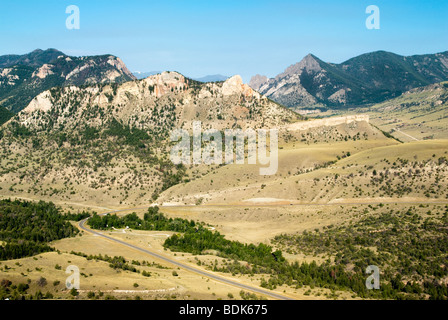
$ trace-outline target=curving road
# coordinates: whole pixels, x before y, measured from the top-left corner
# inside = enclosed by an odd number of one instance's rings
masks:
[[[88,218],[79,222],[79,227],[83,230],[87,232],[104,238],[136,250],[167,262],[178,267],[211,279],[234,286],[247,290],[268,296],[275,299],[284,300],[293,300],[292,298],[285,296],[272,292],[256,287],[240,283],[221,276],[204,271],[185,264],[172,259],[168,257],[148,250],[134,245],[126,242],[103,234],[86,227],[85,224],[87,222]],[[104,213],[101,215],[104,215],[121,212],[150,208],[148,207],[143,207],[139,208],[125,209]]]
[[[157,258],[167,262],[178,267],[211,279],[234,286],[247,290],[268,296],[275,299],[284,300],[293,300],[292,298],[256,287],[240,283],[219,275],[211,273],[205,271],[177,261],[172,259],[171,258],[126,242],[103,234],[86,227],[87,218],[79,222],[79,227],[83,230],[87,232],[104,238]],[[316,203],[281,205],[275,205],[278,206],[309,206],[307,205],[316,206],[347,205],[378,204],[380,204],[374,201],[373,202],[347,203],[330,203],[322,204]],[[147,209],[151,206],[147,206],[143,207],[116,210],[100,214],[103,215],[136,210]],[[242,205],[211,205],[216,207],[225,206],[243,206],[247,207],[252,205],[240,204]],[[397,203],[412,204],[424,203],[420,201],[399,202]],[[446,200],[445,201],[429,202],[431,204],[447,204]],[[174,207],[187,207],[184,205],[177,206],[170,206],[167,208]],[[270,204],[264,205],[255,205],[252,206],[270,206]]]

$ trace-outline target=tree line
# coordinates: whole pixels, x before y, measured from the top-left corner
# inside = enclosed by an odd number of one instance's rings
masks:
[[[0,241],[2,241],[0,248],[0,260],[15,259],[53,250],[47,243],[52,241],[74,236],[80,232],[68,220],[74,220],[89,216],[88,213],[84,212],[77,214],[70,213],[63,215],[61,209],[57,207],[51,202],[47,202],[41,201],[37,202],[5,199],[0,201]]]
[[[354,239],[349,239],[353,232],[341,232],[343,239],[338,239],[333,232],[329,238],[310,238],[310,234],[305,234],[299,241],[304,248],[309,244],[313,248],[329,247],[335,244],[352,249],[354,244],[362,247],[350,256],[348,251],[340,250],[344,253],[336,256],[336,264],[329,259],[320,265],[315,262],[288,263],[280,250],[274,251],[272,247],[262,243],[257,245],[228,240],[218,232],[209,230],[205,225],[184,219],[177,219],[167,218],[160,212],[158,207],[152,207],[141,219],[134,213],[121,217],[114,215],[101,216],[94,215],[89,221],[90,227],[103,229],[128,227],[143,230],[174,231],[183,233],[174,235],[164,241],[164,247],[176,252],[186,252],[198,255],[202,254],[209,250],[215,250],[218,256],[228,259],[233,259],[233,263],[222,266],[214,265],[213,271],[250,274],[270,274],[269,280],[261,279],[261,286],[274,290],[277,286],[286,285],[298,288],[304,286],[328,288],[332,290],[348,290],[363,298],[396,299],[419,299],[427,297],[431,299],[446,299],[448,295],[448,286],[439,281],[426,280],[420,285],[414,281],[405,281],[398,272],[391,275],[387,274],[381,283],[380,290],[368,290],[365,285],[366,280],[365,269],[366,263],[381,262],[384,257],[372,256],[369,250],[361,250],[363,245],[371,245],[371,239],[361,237],[355,233]],[[379,222],[388,224],[398,222],[396,218],[386,214],[379,217],[374,222],[370,217],[365,219],[365,225],[370,226]],[[347,259],[347,257],[356,257],[355,266],[353,270],[347,269],[347,264],[337,259]],[[417,219],[413,213],[404,212],[400,220],[407,222]],[[440,228],[427,222],[422,225],[426,230]],[[362,264],[359,256],[360,252],[366,252]],[[276,240],[281,242],[286,236],[280,236]],[[443,251],[442,247],[439,242],[436,246]],[[369,237],[375,234],[368,232]],[[404,215],[409,218],[403,220]],[[442,220],[447,219],[445,214]],[[418,246],[416,241],[411,242]],[[408,253],[414,254],[410,249]],[[433,275],[439,275],[436,271]],[[240,262],[245,260],[246,264]]]

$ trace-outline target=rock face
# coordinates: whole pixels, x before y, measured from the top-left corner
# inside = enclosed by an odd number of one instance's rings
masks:
[[[326,119],[320,119],[309,121],[300,122],[292,124],[286,126],[287,129],[293,131],[298,131],[307,130],[312,128],[325,127],[336,126],[342,124],[348,124],[354,122],[361,122],[363,121],[369,123],[369,115],[348,115],[350,116],[334,117]]]
[[[53,66],[48,64],[44,64],[44,65],[35,71],[32,75],[32,77],[37,77],[41,79],[43,79],[50,75],[54,74],[55,73],[51,70],[53,67]]]
[[[259,94],[243,82],[240,76],[233,76],[223,83],[201,83],[187,78],[176,72],[164,72],[139,81],[132,81],[116,85],[95,85],[83,88],[72,86],[48,90],[35,97],[23,111],[18,114],[17,120],[29,128],[39,131],[48,129],[48,127],[70,129],[85,125],[98,127],[112,119],[128,126],[155,132],[166,132],[175,128],[189,128],[194,120],[202,121],[204,127],[217,129],[277,127],[302,119],[299,115]]]
[[[117,57],[110,55],[86,57],[68,57],[63,53],[54,49],[36,50],[31,53],[21,56],[7,55],[9,56],[0,56],[0,105],[12,111],[17,112],[21,110],[28,105],[33,98],[42,92],[56,86],[82,85],[100,83],[124,82],[136,79],[126,67],[122,60]]]
[[[51,95],[49,91],[45,91],[33,99],[27,107],[23,111],[27,113],[31,113],[35,111],[40,111],[45,112],[49,111],[52,106]]]
[[[323,71],[316,57],[312,55],[307,55],[303,60],[296,64],[289,67],[282,73],[271,79],[267,79],[264,83],[260,81],[264,78],[259,76],[249,82],[256,85],[259,92],[267,96],[275,101],[292,108],[297,107],[296,103],[306,105],[306,106],[315,105],[318,103],[318,98],[313,96],[306,88],[307,84],[306,81],[309,73],[313,73],[316,78],[325,79],[325,71]]]
[[[253,76],[250,81],[249,84],[249,86],[258,91],[262,85],[266,83],[268,81],[268,77],[267,76],[256,74],[258,75]]]
[[[239,76],[235,76],[224,82],[202,83],[188,78],[176,72],[163,72],[145,79],[116,84],[96,84],[88,86],[77,86],[55,87],[41,93],[32,99],[28,106],[3,125],[0,146],[6,155],[12,157],[21,152],[21,163],[3,159],[12,169],[4,167],[0,182],[16,180],[19,173],[22,180],[33,185],[31,193],[52,199],[65,198],[78,202],[87,201],[103,206],[116,205],[130,205],[135,202],[154,201],[160,193],[173,185],[186,181],[185,168],[174,165],[170,160],[171,134],[175,129],[185,129],[191,132],[194,121],[200,121],[203,131],[211,128],[219,130],[236,129],[280,128],[301,118],[296,113],[268,99],[244,84]],[[68,185],[65,189],[54,194],[46,192],[56,185]],[[22,163],[28,167],[26,176],[14,169],[19,167],[23,170]],[[130,185],[135,192],[126,194]],[[67,178],[74,184],[67,184]]]
[[[252,89],[249,85],[243,83],[241,76],[237,75],[232,77],[225,81],[222,87],[222,93],[224,96],[239,95],[244,95],[244,97],[255,97],[256,99],[260,99],[260,94]]]
[[[289,67],[282,73],[271,79],[258,75],[254,76],[250,82],[251,87],[277,102],[291,108],[307,108],[311,107],[326,108],[344,108],[380,102],[397,96],[413,88],[448,80],[448,51],[443,53],[405,57],[383,51],[379,51],[358,56],[340,64],[326,63],[313,55],[309,54],[300,62]]]

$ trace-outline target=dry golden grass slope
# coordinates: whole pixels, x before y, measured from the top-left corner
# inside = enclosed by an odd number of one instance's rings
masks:
[[[386,138],[382,133],[365,122],[357,122],[349,124],[342,124],[335,126],[314,128],[303,131],[288,131],[283,134],[279,149],[278,170],[275,175],[263,176],[259,174],[260,165],[229,165],[209,170],[209,173],[190,182],[175,186],[164,192],[157,201],[160,204],[169,205],[218,204],[245,203],[249,204],[276,203],[326,202],[334,198],[328,195],[322,199],[310,188],[315,185],[314,178],[320,176],[328,170],[337,172],[337,166],[342,160],[349,161],[357,154],[364,153],[377,148],[390,146],[392,149],[399,144],[396,140]],[[324,168],[334,161],[338,162],[330,167]]]
[[[398,97],[370,107],[357,108],[346,110],[338,110],[328,111],[323,113],[319,112],[311,114],[312,117],[323,116],[330,116],[361,113],[369,115],[372,124],[378,127],[382,130],[391,134],[402,141],[407,142],[419,140],[444,139],[448,139],[448,82],[443,82],[438,84],[434,84],[424,87],[414,89],[407,92]]]
[[[256,171],[251,174],[246,171],[243,166],[226,166],[190,183],[173,187],[163,194],[165,204],[195,204],[195,199],[202,198],[204,203],[211,204],[238,203],[254,204],[283,203],[314,203],[376,201],[394,200],[398,198],[411,200],[428,201],[432,199],[447,199],[448,168],[446,163],[448,140],[435,140],[433,141],[421,141],[403,144],[385,141],[383,146],[376,146],[371,142],[362,143],[366,149],[356,150],[353,143],[343,142],[313,147],[280,152],[279,161],[281,169],[277,176],[268,178],[257,175]],[[306,164],[311,156],[317,164],[332,160],[337,161],[329,166],[304,172],[298,172],[297,168],[302,162]],[[341,156],[344,152],[350,152],[350,156],[336,160],[337,156]]]

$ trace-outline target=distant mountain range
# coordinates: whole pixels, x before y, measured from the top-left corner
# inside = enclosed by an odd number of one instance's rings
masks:
[[[74,85],[77,86],[100,83],[124,82],[136,79],[121,60],[120,58],[112,55],[91,56],[83,57],[71,57],[55,49],[41,50],[39,49],[24,55],[10,55],[0,56],[0,106],[4,107],[10,111],[17,112],[26,107],[32,99],[40,93],[53,87]]]
[[[138,80],[144,79],[148,77],[154,75],[159,74],[162,72],[160,71],[154,71],[146,72],[134,71],[133,74]]]
[[[206,83],[209,82],[218,82],[227,80],[229,77],[218,74],[214,74],[216,75],[209,75],[199,78],[190,78],[197,81]],[[145,72],[136,71],[132,74],[138,79],[143,79],[148,77],[154,75],[162,73],[161,71],[157,71]]]
[[[216,75],[209,75],[199,78],[195,78],[193,79],[202,82],[218,82],[227,80],[229,77],[218,74],[214,74]]]
[[[448,51],[442,53],[410,56],[407,57],[384,51],[379,51],[361,55],[339,64],[328,63],[324,62],[312,54],[307,55],[302,61],[289,67],[282,73],[273,78],[269,79],[265,76],[257,75],[252,78],[249,85],[256,90],[277,102],[291,108],[308,108],[312,107],[335,108],[344,108],[381,102],[398,96],[411,89],[443,81],[448,80]]]
[[[411,56],[407,57],[384,51],[379,51],[361,55],[339,64],[325,62],[310,53],[302,61],[289,67],[282,73],[271,79],[260,75],[254,76],[249,83],[251,87],[279,104],[295,109],[329,108],[334,109],[361,106],[381,102],[398,96],[411,89],[448,80],[448,51],[442,53]],[[71,57],[55,49],[41,50],[39,49],[24,55],[8,55],[0,56],[0,106],[14,113],[21,111],[39,94],[54,87],[81,86],[96,84],[119,83],[147,78],[162,73],[158,71],[131,73],[118,57],[110,55]],[[217,74],[191,79],[202,83],[221,82],[228,80],[227,76]],[[10,113],[2,112],[2,118],[6,119]]]

